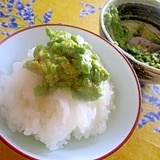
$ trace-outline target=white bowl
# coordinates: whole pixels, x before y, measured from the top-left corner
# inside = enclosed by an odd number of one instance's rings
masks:
[[[120,7],[121,13],[124,14],[120,16],[123,17],[131,17],[135,19],[140,20],[143,22],[145,22],[153,25],[160,29],[160,1],[158,0],[134,0],[109,0],[103,7],[100,17],[100,24],[102,32],[104,35],[110,42],[115,43],[115,41],[108,31],[104,23],[104,16],[109,8],[114,5],[115,6],[118,8]],[[140,81],[150,83],[160,83],[160,69],[158,69],[148,65],[137,60],[122,48],[121,48],[118,46],[117,45],[118,50],[119,48],[129,60],[133,66],[137,74]]]
[[[57,30],[64,30],[69,32],[73,34],[80,35],[93,46],[93,50],[99,55],[104,65],[111,74],[111,80],[115,87],[115,101],[116,109],[110,114],[108,123],[108,127],[105,133],[96,137],[87,139],[83,139],[80,141],[71,138],[70,142],[64,148],[55,151],[51,151],[47,150],[43,144],[37,141],[32,137],[26,137],[18,132],[12,133],[8,128],[5,120],[0,115],[0,139],[7,145],[15,151],[30,159],[51,160],[63,160],[61,159],[70,160],[78,160],[99,159],[104,158],[110,155],[116,151],[128,140],[135,128],[137,123],[140,111],[141,101],[140,88],[138,80],[136,75],[132,67],[129,62],[114,46],[104,39],[97,35],[86,30],[75,27],[62,25],[49,25],[52,29]],[[14,34],[1,42],[0,47],[0,70],[3,68],[10,70],[14,62],[19,61],[26,57],[27,50],[34,47],[38,44],[46,44],[48,39],[45,33],[45,25],[40,25],[42,26],[38,26],[20,31]]]

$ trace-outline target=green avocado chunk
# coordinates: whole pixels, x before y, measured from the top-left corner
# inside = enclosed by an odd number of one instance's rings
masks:
[[[111,6],[104,16],[104,22],[105,26],[112,38],[116,43],[118,43],[119,46],[126,50],[127,50],[126,45],[127,41],[132,37],[132,33],[131,35],[127,27],[122,25],[121,18],[120,20],[119,13],[117,7],[113,5],[114,6]]]
[[[41,76],[42,80],[41,84],[35,87],[34,91],[36,96],[46,95],[51,94],[57,89],[67,89],[71,90],[73,98],[89,101],[96,100],[103,95],[100,85],[102,81],[108,80],[110,73],[101,65],[100,59],[97,55],[92,53],[92,47],[86,42],[81,38],[65,31],[52,30],[52,29],[46,26],[46,33],[50,39],[46,46],[42,45],[38,45],[35,49],[33,55],[34,59],[25,62],[24,67],[28,70],[33,72]]]

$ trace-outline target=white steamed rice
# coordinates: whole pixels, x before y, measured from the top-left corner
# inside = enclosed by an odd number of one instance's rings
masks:
[[[105,81],[100,85],[103,89],[103,96],[96,101],[88,102],[84,102],[73,99],[71,93],[68,91],[57,90],[53,95],[47,96],[35,97],[33,92],[33,88],[39,83],[40,85],[41,79],[38,75],[28,71],[22,67],[24,63],[28,58],[24,60],[13,65],[13,72],[9,75],[5,75],[1,77],[0,96],[0,114],[4,116],[10,129],[15,132],[16,131],[20,132],[27,136],[34,135],[36,139],[42,142],[51,150],[55,150],[63,147],[72,136],[79,140],[84,137],[84,138],[88,138],[91,136],[100,134],[106,131],[107,126],[107,122],[110,111],[114,108],[113,101],[114,94],[113,87],[109,81]],[[27,56],[31,57],[33,50],[30,50]]]

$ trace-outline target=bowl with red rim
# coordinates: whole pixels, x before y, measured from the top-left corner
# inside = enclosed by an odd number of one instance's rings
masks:
[[[98,35],[87,30],[73,26],[63,25],[50,24],[50,25],[42,25],[24,29],[12,35],[4,40],[0,44],[0,77],[2,74],[2,70],[4,69],[8,71],[11,70],[13,63],[25,59],[27,50],[39,44],[46,44],[48,39],[45,34],[45,30],[46,26],[48,26],[54,30],[60,30],[69,32],[73,34],[82,36],[93,48],[93,50],[100,58],[105,68],[109,71],[112,83],[114,84],[114,88],[115,96],[114,103],[116,107],[111,113],[107,122],[107,128],[105,132],[97,136],[88,138],[89,139],[75,140],[73,137],[63,148],[53,151],[48,150],[45,145],[38,141],[32,136],[26,136],[21,133],[17,132],[12,132],[8,127],[6,120],[3,115],[0,114],[0,138],[2,142],[3,142],[16,152],[22,155],[27,158],[31,159],[56,160],[64,159],[68,160],[81,159],[101,159],[107,157],[115,152],[122,146],[123,146],[132,134],[137,124],[139,118],[141,103],[141,92],[138,78],[132,66],[126,57],[111,43],[105,39]],[[0,105],[1,109],[3,109],[3,105]],[[132,91],[128,90],[131,89]]]

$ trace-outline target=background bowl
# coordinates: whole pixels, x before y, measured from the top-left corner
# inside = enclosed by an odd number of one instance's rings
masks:
[[[102,61],[104,65],[111,74],[111,80],[115,87],[115,102],[116,107],[109,116],[108,127],[105,133],[98,136],[87,139],[82,139],[80,142],[72,138],[69,142],[64,148],[55,151],[51,151],[47,150],[43,144],[35,140],[32,136],[28,136],[28,137],[16,132],[14,133],[9,130],[6,122],[4,118],[0,115],[0,139],[10,147],[19,153],[23,155],[29,159],[52,160],[76,160],[101,159],[108,156],[119,149],[128,139],[131,135],[136,126],[139,116],[141,104],[141,99],[139,83],[138,79],[132,67],[127,59],[111,44],[107,41],[101,37],[95,34],[85,30],[75,27],[60,25],[49,25],[52,29],[57,30],[62,30],[67,31],[73,34],[77,34],[81,36],[93,46],[93,51],[98,54]],[[39,44],[47,44],[48,38],[45,33],[45,25],[42,25],[27,29],[25,29],[11,36],[5,40],[0,44],[0,75],[3,70],[11,71],[13,63],[20,61],[25,58],[28,50]]]
[[[104,20],[104,16],[107,10],[113,5],[117,7],[121,18],[126,19],[138,20],[146,23],[150,24],[160,30],[160,2],[157,0],[142,0],[144,1],[138,0],[113,0],[109,0],[104,6],[101,13],[100,19],[100,23],[102,31],[107,39],[113,43],[115,43],[116,40],[114,40],[110,33],[108,31],[105,25]],[[140,81],[150,83],[160,83],[160,69],[155,68],[148,65],[137,60],[122,48],[121,49],[118,45],[117,48],[121,50],[129,60],[133,66],[140,80]]]

